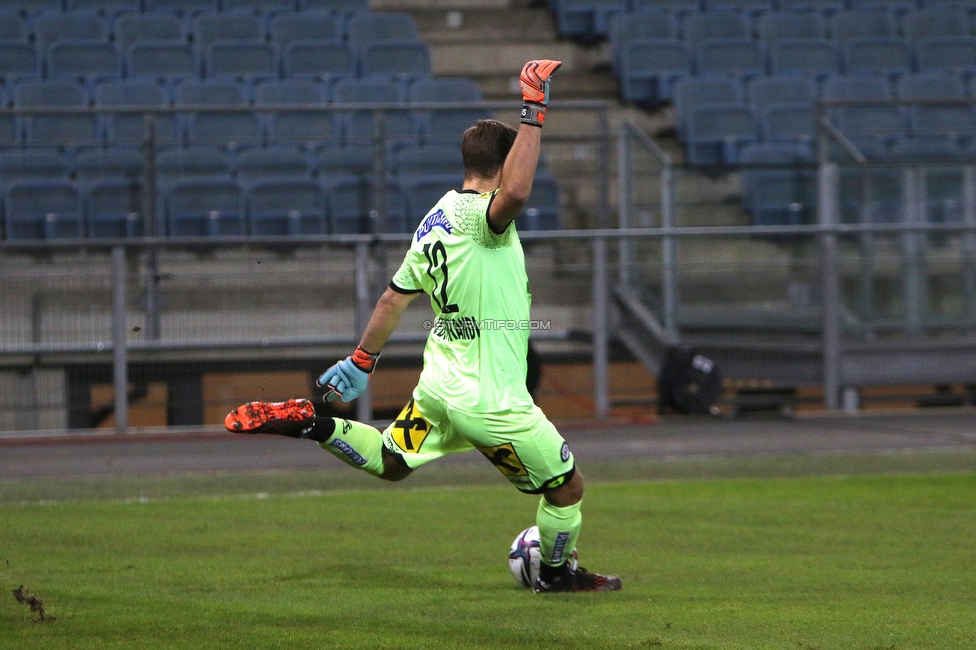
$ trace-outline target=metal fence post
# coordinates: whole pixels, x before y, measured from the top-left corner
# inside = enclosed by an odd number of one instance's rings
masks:
[[[664,327],[672,337],[676,337],[677,333],[676,315],[678,298],[677,259],[677,243],[672,236],[668,235],[662,238],[662,294]],[[669,164],[665,164],[661,174],[661,192],[662,228],[669,229],[675,226],[673,167]]]
[[[923,260],[924,248],[923,240],[924,234],[909,231],[902,234],[902,249],[905,259],[902,282],[905,307],[905,326],[907,335],[916,335],[920,333],[925,297]],[[904,204],[904,223],[911,225],[924,224],[924,187],[922,170],[916,166],[903,170]]]
[[[126,283],[127,268],[126,263],[126,249],[122,246],[114,246],[111,252],[112,304],[113,375],[114,397],[115,433],[126,434],[128,427],[128,395]]]
[[[626,229],[631,227],[633,170],[631,146],[628,135],[628,123],[623,121],[620,125],[617,143],[618,173],[618,220],[620,229]],[[624,287],[629,287],[631,282],[631,269],[634,257],[634,241],[629,238],[619,238],[619,282]]]
[[[818,172],[818,197],[819,223],[824,229],[820,235],[821,303],[823,390],[824,394],[824,407],[829,410],[837,410],[840,406],[841,358],[842,352],[840,322],[841,300],[840,288],[838,238],[834,228],[839,222],[839,204],[838,169],[836,163],[821,163]]]
[[[606,418],[609,414],[608,364],[609,356],[608,329],[609,301],[608,296],[607,242],[604,237],[598,236],[593,239],[593,297],[592,301],[593,317],[593,335],[594,392],[595,414],[597,418]]]
[[[963,280],[964,313],[966,324],[966,330],[972,332],[976,329],[976,232],[970,228],[963,233],[962,238],[963,266],[962,264]],[[963,198],[963,222],[970,227],[976,226],[976,167],[966,166],[963,171],[964,175]]]
[[[371,312],[369,281],[370,244],[366,242],[357,242],[355,249],[355,293],[356,297],[355,314],[355,327],[357,339],[361,337],[367,325]],[[367,389],[356,401],[357,419],[366,422],[372,420],[373,413],[371,399],[371,390],[367,384]]]

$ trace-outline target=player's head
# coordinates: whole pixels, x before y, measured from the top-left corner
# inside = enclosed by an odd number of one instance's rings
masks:
[[[462,139],[462,156],[465,179],[474,177],[488,179],[495,177],[501,169],[515,140],[517,133],[516,129],[504,123],[491,119],[482,119],[464,132]]]

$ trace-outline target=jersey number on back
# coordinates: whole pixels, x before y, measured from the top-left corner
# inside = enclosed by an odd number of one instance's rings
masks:
[[[459,312],[458,304],[448,302],[448,275],[447,254],[443,242],[437,241],[432,244],[428,243],[424,245],[423,252],[428,262],[427,275],[434,280],[434,288],[430,293],[443,314]]]

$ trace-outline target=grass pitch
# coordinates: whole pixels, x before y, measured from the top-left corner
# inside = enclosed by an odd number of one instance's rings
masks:
[[[507,570],[506,552],[511,539],[534,519],[535,500],[501,486],[399,488],[393,490],[341,489],[228,496],[177,495],[140,499],[4,503],[0,509],[0,648],[371,648],[634,648],[839,649],[976,648],[976,553],[976,474],[698,480],[588,484],[580,551],[583,566],[622,576],[625,590],[617,593],[537,596],[517,586]],[[42,622],[11,594],[20,584],[43,601],[49,621]]]

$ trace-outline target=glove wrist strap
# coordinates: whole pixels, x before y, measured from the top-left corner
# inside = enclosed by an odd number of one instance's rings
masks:
[[[379,353],[375,354],[372,354],[364,350],[361,346],[357,346],[356,350],[350,358],[355,366],[367,374],[371,374],[380,355]]]
[[[538,103],[525,101],[523,105],[520,118],[521,123],[542,128],[545,120],[546,106]]]

